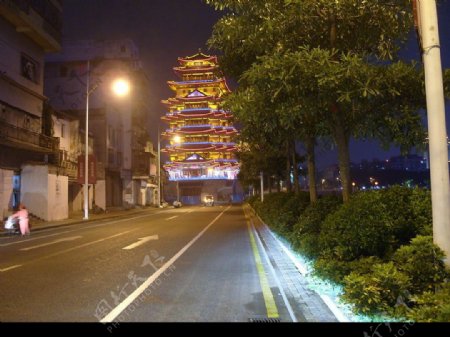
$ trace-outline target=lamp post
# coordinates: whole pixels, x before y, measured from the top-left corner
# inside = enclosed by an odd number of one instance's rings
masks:
[[[158,163],[157,169],[158,183],[158,208],[162,207],[161,206],[162,193],[161,192],[161,154],[160,135],[160,128],[158,124],[158,159],[157,163]]]
[[[175,201],[179,202],[180,197],[179,184],[179,177],[176,182],[176,188],[177,200]],[[181,144],[182,140],[180,136],[178,135],[174,135],[173,140],[174,143],[177,144]]]
[[[98,88],[99,84],[95,84],[91,89],[90,86],[90,60],[87,60],[86,97],[86,110],[85,133],[85,151],[84,184],[83,195],[84,193],[84,220],[89,220],[89,164],[88,159],[89,145],[88,140],[89,136],[89,98],[92,93]],[[123,96],[128,94],[129,90],[129,83],[122,79],[118,79],[113,82],[112,87],[112,91],[118,96]]]
[[[448,160],[448,154],[443,83],[438,24],[436,0],[428,0],[414,3],[417,14],[421,47],[423,54],[423,61],[425,76],[425,82],[429,140],[430,170],[433,228],[433,241],[447,254],[446,264],[450,267],[450,190]]]

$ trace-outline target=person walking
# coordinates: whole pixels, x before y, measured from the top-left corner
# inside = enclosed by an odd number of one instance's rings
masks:
[[[19,225],[22,236],[26,235],[30,235],[29,222],[29,216],[27,208],[21,202],[19,205],[19,209],[13,216],[13,217],[17,217],[19,220]]]

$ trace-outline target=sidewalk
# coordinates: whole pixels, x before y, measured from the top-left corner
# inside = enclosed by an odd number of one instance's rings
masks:
[[[84,213],[81,211],[71,213],[67,219],[55,221],[39,221],[31,220],[31,232],[37,231],[45,229],[76,224],[86,223],[100,220],[105,219],[109,219],[121,217],[127,215],[132,215],[142,213],[149,210],[157,210],[158,208],[151,206],[144,207],[140,207],[128,209],[125,209],[121,207],[112,208],[108,208],[105,213],[100,213],[96,214],[92,212],[89,213],[89,219],[87,220],[84,219]],[[9,234],[4,230],[3,222],[0,232],[0,236],[5,236]]]
[[[325,299],[309,286],[308,281],[301,272],[296,264],[286,253],[281,247],[278,241],[267,226],[256,214],[252,208],[248,205],[251,215],[251,222],[256,230],[266,251],[270,257],[271,263],[284,290],[295,314],[297,321],[302,322],[336,322],[341,321],[340,313],[336,312],[332,306],[330,307],[330,303],[326,303]]]

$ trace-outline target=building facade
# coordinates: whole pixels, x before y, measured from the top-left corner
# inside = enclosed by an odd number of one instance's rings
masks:
[[[37,1],[2,0],[0,4],[0,214],[5,216],[22,201],[31,213],[48,220],[57,220],[67,217],[67,212],[63,192],[66,178],[58,175],[57,168],[59,153],[59,138],[54,137],[48,123],[50,119],[44,94],[43,74],[44,70],[44,56],[48,53],[60,51],[61,46],[62,4],[59,0]]]
[[[239,164],[235,156],[237,148],[232,138],[238,133],[231,120],[232,113],[223,109],[222,104],[223,96],[230,92],[225,79],[220,72],[217,56],[206,55],[200,52],[195,55],[178,59],[179,66],[172,68],[180,80],[168,82],[170,89],[174,91],[175,96],[161,102],[167,107],[167,112],[162,118],[169,126],[161,135],[169,142],[162,151],[169,155],[169,161],[165,162],[164,169],[168,172],[169,181],[177,183],[168,185],[166,192],[170,192],[176,185],[176,198],[187,203],[196,203],[201,202],[202,195],[213,194],[218,199],[228,200],[232,193],[232,187],[239,171]]]
[[[149,90],[148,79],[143,70],[139,57],[139,52],[133,41],[126,39],[96,41],[92,40],[74,41],[63,41],[63,52],[47,58],[45,77],[46,81],[45,91],[54,110],[72,117],[80,130],[67,145],[66,151],[71,162],[76,158],[84,155],[84,141],[86,118],[86,97],[89,97],[89,134],[93,144],[89,146],[89,154],[94,156],[96,165],[95,182],[89,186],[90,206],[94,203],[101,208],[154,204],[156,174],[151,175],[151,165],[156,166],[156,155],[147,130],[147,118],[149,111],[146,99]],[[69,178],[69,204],[71,209],[75,211],[81,210],[84,204],[82,189],[83,182],[72,174]],[[125,77],[130,81],[132,89],[127,97],[116,98],[111,91],[111,84],[117,77]],[[78,173],[85,163],[78,160]],[[87,91],[87,81],[89,81],[89,91]]]

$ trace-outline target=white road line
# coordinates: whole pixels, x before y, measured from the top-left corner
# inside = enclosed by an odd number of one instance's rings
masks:
[[[141,238],[138,239],[138,241],[130,245],[123,248],[125,250],[130,250],[135,248],[151,240],[157,240],[159,239],[158,235],[152,235],[154,236],[149,236]]]
[[[97,243],[111,239],[134,231],[137,229],[133,229],[135,230],[131,230],[112,235],[112,236],[89,242],[73,247],[69,248],[47,255],[38,257],[38,258],[26,261],[26,264],[28,264],[50,258],[54,257],[82,248],[93,245]]]
[[[68,233],[76,231],[77,230],[69,230],[71,231],[66,231],[58,233],[52,234],[36,237],[28,237],[24,240],[11,242],[9,243],[4,244],[0,244],[0,247],[8,246],[16,244],[20,244],[27,243],[31,241],[39,240],[40,239],[51,237]]]
[[[250,219],[252,231],[253,231],[257,241],[260,247],[260,250],[264,256],[266,261],[273,276],[277,285],[278,289],[279,289],[284,302],[287,309],[291,318],[292,322],[298,322],[291,306],[288,300],[280,281],[276,274],[276,273],[272,264],[259,236],[259,234],[256,230],[254,226],[253,221]]]
[[[135,300],[155,281],[157,280],[159,276],[167,270],[178,258],[184,254],[186,250],[190,248],[213,224],[231,207],[229,206],[218,215],[196,236],[175,255],[168,261],[142,284],[107,315],[99,322],[105,323],[106,322],[112,322],[116,318]]]
[[[1,269],[0,268],[0,272],[5,272],[9,270],[17,268],[23,266],[21,265],[14,265],[9,267]]]
[[[82,230],[87,230],[98,227],[106,226],[112,224],[133,220],[154,215],[152,214],[142,215],[134,217],[112,221],[105,223],[90,225],[87,227],[77,227],[76,229],[45,235],[41,235],[34,237],[28,237],[24,240],[16,241],[3,244],[0,244],[0,247],[8,246],[18,244],[28,243],[28,242],[50,237],[64,234]],[[71,227],[76,226],[87,225],[88,223],[82,224],[84,223],[76,223],[76,224],[65,226],[66,227]],[[42,232],[46,232],[52,230],[58,230],[58,227],[54,227],[47,229],[42,229]],[[153,214],[158,214],[163,212],[156,212]],[[108,219],[98,219],[100,220],[106,220]]]
[[[164,219],[166,220],[170,220],[178,217],[178,215],[177,215]]]
[[[73,237],[68,237],[59,239],[49,242],[38,245],[28,247],[19,249],[19,250],[23,251],[27,251],[30,250],[47,246],[62,242],[71,241],[73,241],[77,239],[82,238],[82,236],[71,236]]]
[[[189,209],[191,210],[188,210],[184,213],[190,213],[194,211],[194,209]]]

